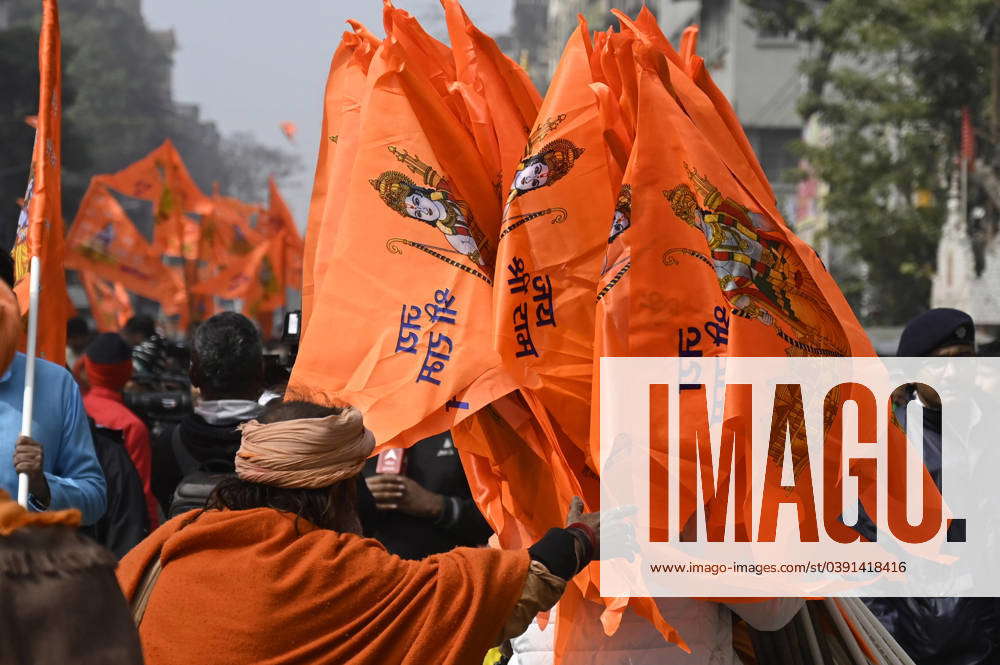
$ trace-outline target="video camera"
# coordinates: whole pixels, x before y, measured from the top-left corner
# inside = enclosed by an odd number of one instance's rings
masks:
[[[170,391],[168,392],[125,392],[124,397],[125,406],[140,416],[144,420],[160,420],[177,422],[192,410],[192,400],[190,391]]]
[[[269,353],[264,353],[264,375],[265,385],[270,387],[283,386],[288,382],[297,354],[301,328],[301,310],[288,311],[284,317],[283,328],[278,349]]]
[[[124,393],[124,404],[146,424],[154,438],[158,438],[162,433],[181,421],[184,417],[192,412],[193,406],[191,392],[187,390],[179,390],[152,392],[134,392],[130,391]]]

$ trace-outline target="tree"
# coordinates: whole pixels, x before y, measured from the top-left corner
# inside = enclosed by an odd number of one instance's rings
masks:
[[[871,324],[901,324],[927,307],[938,241],[959,146],[962,108],[969,107],[974,118],[984,119],[990,90],[989,69],[991,50],[987,28],[997,5],[991,0],[746,0],[759,28],[795,34],[811,47],[802,68],[806,86],[798,107],[805,120],[816,119],[828,132],[829,140],[820,145],[804,145],[800,148],[814,174],[830,188],[823,204],[829,217],[829,238],[844,251],[844,264],[830,266],[864,322]]]
[[[251,133],[237,132],[224,139],[221,146],[221,155],[225,166],[220,179],[220,188],[232,196],[251,202],[263,202],[267,201],[268,177],[273,176],[279,181],[293,175],[302,168],[301,161],[297,155],[286,150],[265,145],[257,141]]]
[[[197,105],[177,103],[172,97],[171,78],[175,42],[171,31],[151,31],[144,20],[138,0],[61,0],[60,13],[64,49],[63,66],[64,95],[74,89],[78,94],[70,105],[68,95],[63,114],[64,130],[63,168],[64,216],[70,221],[92,175],[118,171],[151,151],[169,137],[173,140],[197,184],[207,193],[218,181],[223,194],[242,196],[251,191],[262,201],[269,172],[287,176],[299,163],[284,150],[261,147],[249,136],[224,139],[213,122],[201,119]],[[35,44],[16,43],[4,38],[0,43],[0,62],[8,51],[34,68],[34,79],[0,76],[0,100],[19,99],[27,90],[37,99],[37,27],[41,17],[38,0],[8,0],[12,29],[34,31]],[[22,196],[31,152],[30,131],[19,184]],[[6,110],[6,104],[0,101],[0,114]],[[11,162],[23,159],[10,154]]]

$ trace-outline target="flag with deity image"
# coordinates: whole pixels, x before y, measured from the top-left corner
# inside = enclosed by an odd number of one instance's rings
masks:
[[[386,6],[387,36],[369,66],[357,128],[356,153],[350,170],[339,183],[327,183],[343,201],[339,216],[322,221],[321,236],[329,236],[326,269],[314,299],[310,322],[303,336],[288,392],[330,402],[348,402],[361,409],[380,446],[405,446],[446,429],[515,387],[502,370],[491,340],[491,302],[496,230],[500,221],[491,175],[484,168],[462,110],[438,78],[448,75],[447,48],[420,31],[402,11]],[[430,57],[409,57],[418,51]]]
[[[61,203],[61,127],[62,111],[61,40],[57,0],[43,0],[38,52],[39,74],[39,108],[35,121],[36,131],[28,181],[11,253],[14,264],[14,289],[23,316],[28,316],[30,304],[30,269],[32,257],[37,257],[40,264],[38,305],[35,314],[38,324],[36,355],[60,365],[65,359],[66,322],[72,314],[72,306],[67,295],[63,264],[64,232]]]
[[[65,267],[94,275],[110,282],[122,284],[129,291],[161,303],[170,303],[182,296],[183,288],[181,280],[163,264],[160,254],[155,251],[136,228],[116,198],[97,178],[93,178],[78,209],[76,217],[65,240],[66,248]]]

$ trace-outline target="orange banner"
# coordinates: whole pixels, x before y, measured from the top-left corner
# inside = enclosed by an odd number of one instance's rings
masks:
[[[529,129],[536,120],[541,102],[540,96],[525,72],[501,52],[495,41],[476,27],[469,19],[457,0],[443,0],[458,82],[452,88],[460,90],[469,114],[471,130],[484,162],[496,185],[498,204],[502,195],[502,184],[511,182],[516,167],[528,138]]]
[[[594,298],[617,187],[605,140],[606,127],[589,63],[590,37],[584,25],[570,38],[510,186],[500,239],[494,300],[494,341],[506,364],[525,387],[534,392],[569,439],[586,451],[589,432],[594,323]]]
[[[102,183],[124,195],[154,202],[154,233],[153,246],[158,252],[181,256],[185,230],[186,213],[206,215],[212,212],[212,202],[200,190],[188,172],[179,154],[171,141],[167,139],[163,144],[141,159],[122,170],[112,174],[97,176]]]
[[[279,274],[283,288],[301,289],[302,283],[304,243],[289,208],[281,195],[273,176],[269,180],[269,205],[264,224],[258,228],[266,238],[271,238],[283,233],[283,240],[279,247],[275,267]]]
[[[272,247],[272,241],[261,241],[254,249],[239,260],[232,262],[213,277],[203,282],[199,282],[189,288],[189,293],[194,294],[212,295],[232,300],[245,298],[254,286],[258,279],[258,274],[265,258]]]
[[[414,69],[393,28],[402,22],[394,18],[388,36],[370,67],[350,190],[342,192],[345,209],[334,225],[325,220],[321,233],[335,235],[329,262],[293,372],[291,391],[350,402],[366,413],[366,422],[383,446],[400,436],[399,445],[409,445],[425,435],[443,431],[514,387],[497,371],[500,361],[491,344],[492,244],[487,230],[499,227],[496,198],[489,174],[482,167],[474,141],[429,80]],[[331,345],[330,330],[340,333]]]
[[[188,218],[185,225],[184,258],[198,262],[199,268],[198,276],[203,276],[205,271],[214,272],[235,262],[241,261],[264,239],[264,235],[253,228],[252,221],[257,216],[263,216],[263,211],[260,206],[243,202],[235,198],[213,195],[210,201],[210,210],[198,221]]]
[[[40,74],[39,107],[30,176],[18,225],[12,255],[15,265],[15,291],[24,316],[29,312],[29,266],[31,257],[39,257],[41,267],[38,311],[37,356],[59,364],[65,363],[66,322],[71,314],[66,288],[63,264],[63,223],[61,207],[61,118],[62,106],[61,71],[61,41],[57,0],[42,0],[42,22],[39,43],[39,68]]]
[[[361,104],[369,65],[379,42],[371,33],[357,22],[351,22],[356,33],[345,33],[332,59],[325,92],[322,131],[304,245],[302,287],[303,331],[307,328],[312,312],[315,295],[326,271],[336,235],[323,230],[337,225],[344,208],[345,198],[342,193],[350,190],[352,169],[357,149]]]
[[[269,313],[273,318],[273,312],[284,309],[286,296],[284,276],[286,272],[285,264],[287,243],[283,240],[287,231],[283,230],[267,242],[268,250],[261,260],[253,282],[244,296],[244,312],[247,316],[259,320],[265,318]]]
[[[81,272],[80,277],[89,301],[92,314],[99,332],[118,332],[123,328],[128,320],[133,314],[131,300],[127,291],[121,283],[110,282],[89,272]]]
[[[96,177],[91,183],[78,209],[76,218],[66,238],[66,252],[65,267],[94,275],[108,281],[121,283],[129,291],[162,303],[171,303],[183,296],[183,285],[172,272],[166,269],[160,257],[136,228],[116,199]]]

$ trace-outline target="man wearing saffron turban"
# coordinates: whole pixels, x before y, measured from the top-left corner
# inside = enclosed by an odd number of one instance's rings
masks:
[[[390,554],[375,540],[362,538],[355,506],[358,475],[376,442],[355,408],[327,408],[307,402],[286,401],[269,403],[261,417],[242,426],[242,441],[236,457],[236,477],[217,486],[206,510],[190,512],[168,521],[122,560],[117,576],[138,623],[147,665],[270,663],[276,665],[296,663],[351,665],[463,665],[480,662],[488,649],[523,631],[537,612],[555,605],[568,580],[596,556],[599,515],[582,513],[582,502],[574,500],[566,528],[552,529],[528,550],[510,551],[465,547],[411,562]]]

